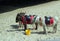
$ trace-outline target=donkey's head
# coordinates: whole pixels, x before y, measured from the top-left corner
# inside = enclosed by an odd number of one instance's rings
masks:
[[[16,22],[17,22],[21,21],[21,17],[25,15],[25,13],[23,12],[19,13],[18,13],[16,17]]]

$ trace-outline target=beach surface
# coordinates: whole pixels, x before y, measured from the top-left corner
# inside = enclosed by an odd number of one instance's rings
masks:
[[[30,15],[28,14],[35,15],[33,14],[38,15],[42,17],[45,16],[58,16],[60,19],[60,1],[50,1],[52,2],[48,2],[43,4],[39,4],[32,6],[25,7],[23,8],[19,8],[12,6],[0,6],[4,9],[2,10],[1,8],[2,11],[0,11],[1,13],[0,14],[0,41],[54,41],[52,40],[57,41],[60,39],[60,20],[57,27],[57,33],[49,33],[46,35],[47,34],[43,34],[43,29],[40,25],[38,28],[38,30],[32,30],[33,26],[32,25],[28,25],[28,28],[31,28],[31,35],[27,36],[29,35],[25,35],[25,31],[23,31],[24,28],[23,27],[19,28],[18,27],[18,23],[15,22],[16,17],[17,13],[19,13],[23,11],[24,12],[26,12],[26,14]],[[52,31],[53,30],[51,26],[49,29],[49,31]],[[11,8],[10,11],[8,11],[8,8],[10,7]],[[13,8],[17,8],[18,9],[11,10]],[[7,10],[7,12],[2,12],[3,10],[4,11]]]

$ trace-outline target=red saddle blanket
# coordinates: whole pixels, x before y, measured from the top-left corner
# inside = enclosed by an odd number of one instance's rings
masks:
[[[53,24],[54,23],[54,19],[52,17],[50,20],[50,24]]]
[[[45,23],[46,25],[50,25],[54,23],[54,19],[52,18],[47,18],[46,20],[45,18]]]
[[[34,17],[33,15],[31,16],[27,16],[29,15],[25,16],[22,16],[22,23],[25,24],[31,24]]]

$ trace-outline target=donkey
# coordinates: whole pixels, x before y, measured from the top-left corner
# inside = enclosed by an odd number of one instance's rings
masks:
[[[55,16],[56,17],[46,16],[44,17],[42,17],[38,20],[40,21],[40,25],[44,26],[43,27],[44,33],[47,34],[48,33],[47,28],[49,27],[53,27],[53,33],[56,33],[57,31],[57,27],[59,18]]]
[[[34,28],[36,31],[38,26],[39,20],[40,17],[36,15],[25,15],[25,13],[23,12],[19,13],[18,13],[16,17],[16,22],[19,22],[19,26],[20,28],[22,23],[24,27],[24,30],[28,29],[27,28],[27,24],[35,24],[35,28]]]

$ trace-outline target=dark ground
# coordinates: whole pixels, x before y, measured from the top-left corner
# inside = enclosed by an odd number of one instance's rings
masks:
[[[31,5],[35,4],[48,2],[47,0],[1,0],[3,1],[0,0],[0,5]],[[52,0],[50,0],[50,1],[51,1]]]
[[[50,0],[51,1],[43,0],[0,0],[0,14],[6,12],[14,10],[20,8],[31,6],[39,4],[43,4],[44,3],[52,1]]]

